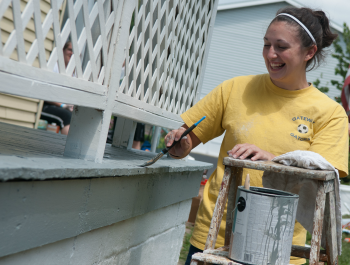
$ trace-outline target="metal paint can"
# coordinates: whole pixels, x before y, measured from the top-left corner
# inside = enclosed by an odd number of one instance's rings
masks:
[[[285,265],[289,264],[297,206],[299,198],[299,195],[283,191],[257,187],[252,187],[248,190],[241,186],[237,190],[236,202],[234,211],[235,215],[234,217],[229,252],[229,258],[240,263],[251,265]]]

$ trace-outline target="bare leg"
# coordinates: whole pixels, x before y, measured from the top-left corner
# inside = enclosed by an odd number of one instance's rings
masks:
[[[61,129],[61,134],[66,135],[68,135],[69,130],[70,126],[71,125],[68,125],[64,127]]]
[[[133,141],[132,149],[133,147],[133,149],[137,149],[140,150],[141,148],[141,142],[139,141]]]

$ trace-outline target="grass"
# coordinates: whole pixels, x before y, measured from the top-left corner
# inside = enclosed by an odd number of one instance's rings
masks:
[[[350,264],[350,242],[346,242],[343,240],[347,237],[348,239],[350,236],[349,234],[347,234],[343,233],[342,240],[342,254],[339,258],[339,265],[346,265]]]
[[[179,264],[185,264],[190,246],[190,239],[192,235],[193,230],[193,226],[186,225],[187,230],[184,237],[183,244],[181,251],[180,250]]]
[[[342,238],[342,254],[343,255],[339,256],[338,263],[340,265],[349,265],[350,263],[350,242],[345,242],[344,239],[346,238],[350,238],[350,234],[347,234],[343,233]],[[306,244],[310,245],[311,243],[311,235],[308,231],[307,234]],[[350,218],[350,215],[345,215],[347,216],[342,216],[345,218]],[[304,264],[307,265],[309,264],[308,259],[307,262]]]

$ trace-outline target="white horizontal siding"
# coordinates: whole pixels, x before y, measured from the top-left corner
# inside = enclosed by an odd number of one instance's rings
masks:
[[[278,10],[283,7],[290,6],[286,3],[276,3],[264,5],[218,11],[216,18],[206,69],[205,71],[201,97],[206,95],[220,83],[233,77],[238,76],[267,73],[263,57],[262,58],[263,37],[268,26]],[[334,71],[337,61],[329,55],[326,59],[326,63],[317,69],[307,73],[307,78],[308,82],[314,82],[318,77],[321,82],[321,86],[327,85],[331,90],[327,93],[332,99],[340,95],[340,91],[330,84],[330,79],[341,80],[339,76],[334,76]],[[197,148],[196,152],[205,154],[218,155],[218,146],[224,137],[219,137],[204,145]]]
[[[267,72],[262,55],[263,37],[268,26],[278,9],[287,6],[287,3],[272,4],[218,11],[215,23],[214,30],[205,73],[201,97],[203,97],[207,94],[214,88],[225,80],[237,76],[266,73]],[[314,70],[306,74],[309,82],[313,82],[319,77],[322,86],[326,85],[330,87],[330,91],[327,94],[333,99],[341,93],[330,84],[330,80],[342,80],[339,76],[334,76],[334,71],[337,61],[329,55],[326,59],[326,63]]]

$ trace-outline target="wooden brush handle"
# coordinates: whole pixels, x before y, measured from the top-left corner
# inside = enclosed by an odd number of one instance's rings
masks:
[[[244,188],[248,190],[250,189],[250,178],[249,174],[247,174],[244,185]]]

